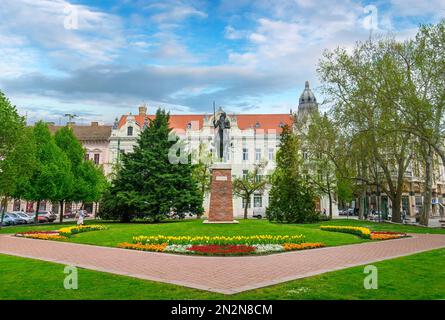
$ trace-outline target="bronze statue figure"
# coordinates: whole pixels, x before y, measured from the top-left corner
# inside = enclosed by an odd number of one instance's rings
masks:
[[[214,127],[214,128],[218,128],[218,132],[216,136],[219,143],[218,154],[218,158],[220,159],[224,159],[224,146],[228,141],[224,141],[224,130],[226,129],[230,129],[230,123],[225,112],[224,111],[216,122],[215,117],[213,121]],[[226,139],[227,140],[227,136]]]

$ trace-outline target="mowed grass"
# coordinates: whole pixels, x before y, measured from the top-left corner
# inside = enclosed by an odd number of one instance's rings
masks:
[[[88,221],[87,224],[102,224],[107,226],[107,230],[82,233],[71,237],[68,241],[79,243],[116,247],[118,243],[132,241],[133,236],[144,235],[200,236],[204,235],[209,236],[261,235],[293,235],[304,234],[306,242],[322,242],[329,246],[344,245],[369,241],[353,235],[319,230],[320,225],[341,225],[364,226],[376,231],[395,231],[415,233],[445,233],[445,230],[385,223],[378,223],[348,219],[343,219],[313,224],[283,224],[271,223],[266,220],[240,220],[240,224],[203,224],[202,220],[188,219],[180,221],[170,221],[154,224],[132,223],[127,224],[99,221]],[[1,229],[0,233],[13,233],[34,230],[55,230],[65,226],[73,225],[73,223],[63,224],[55,224],[49,225],[8,227]]]
[[[0,299],[57,299],[113,299],[136,300],[143,299],[158,300],[181,299],[216,299],[281,300],[319,299],[445,299],[445,249],[440,249],[400,258],[374,263],[378,271],[378,290],[366,290],[363,284],[365,276],[363,266],[350,268],[303,279],[291,281],[234,295],[224,295],[162,283],[82,269],[78,268],[78,290],[65,290],[63,284],[65,276],[64,271],[64,265],[5,255],[0,254],[0,263],[1,267],[0,276]],[[199,273],[199,264],[195,271]]]

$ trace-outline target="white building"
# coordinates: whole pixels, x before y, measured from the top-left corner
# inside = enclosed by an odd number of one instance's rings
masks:
[[[267,162],[263,175],[269,175],[275,169],[275,155],[279,145],[281,129],[284,125],[292,126],[294,114],[226,114],[230,124],[228,132],[230,143],[228,154],[224,161],[232,164],[232,175],[239,177],[259,163]],[[211,153],[217,155],[215,144],[216,131],[213,124],[214,114],[192,114],[190,115],[170,115],[170,126],[177,135],[183,140],[187,140],[192,150],[198,150],[200,143],[206,146]],[[133,148],[140,133],[154,116],[153,114],[147,114],[147,106],[140,106],[138,115],[127,114],[116,120],[111,133],[109,148],[110,162],[117,163],[121,153],[132,152]],[[269,202],[268,189],[262,194],[255,194],[249,204],[248,214],[264,214]],[[234,217],[243,215],[243,204],[241,198],[233,197]],[[308,108],[307,100],[300,98],[299,110]],[[329,205],[323,200],[317,205],[319,210],[328,209]],[[301,96],[307,98],[307,90],[313,95],[308,86]],[[204,207],[207,213],[208,207],[208,195],[204,203]],[[216,113],[216,120],[223,111],[220,107]],[[312,102],[316,105],[315,96]],[[334,214],[338,211],[335,207]]]

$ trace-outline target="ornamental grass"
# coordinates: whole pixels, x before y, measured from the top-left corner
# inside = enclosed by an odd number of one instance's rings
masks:
[[[264,235],[242,236],[165,236],[161,235],[153,236],[137,236],[133,237],[133,243],[154,244],[166,243],[170,245],[175,244],[189,245],[187,244],[198,245],[210,244],[217,245],[240,245],[269,244],[298,243],[303,243],[305,236],[301,235]]]

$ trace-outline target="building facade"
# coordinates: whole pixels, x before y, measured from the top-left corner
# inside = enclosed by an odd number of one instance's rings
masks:
[[[284,125],[293,126],[295,115],[292,111],[287,114],[226,114],[230,127],[225,134],[229,142],[225,152],[226,156],[221,160],[232,165],[232,177],[240,177],[253,170],[254,166],[261,163],[265,165],[262,175],[266,176],[271,174],[275,168],[275,156],[279,147],[281,130]],[[218,118],[224,111],[221,107],[213,114],[170,115],[170,126],[179,138],[186,142],[192,152],[199,150],[201,145],[212,155],[215,162],[221,161],[217,159],[216,137],[217,133],[214,127],[214,120]],[[121,154],[131,152],[141,131],[149,124],[149,120],[154,118],[154,114],[148,114],[147,105],[139,106],[138,114],[126,114],[116,120],[111,133],[109,148],[110,163],[119,163]],[[269,191],[266,187],[265,192],[254,194],[249,203],[245,204],[240,198],[233,197],[234,216],[238,217],[243,215],[245,205],[248,205],[248,216],[260,214],[264,216],[267,207],[269,203]],[[301,96],[298,111],[299,116],[317,109],[317,103],[307,81],[306,86]],[[326,199],[322,198],[317,203],[317,207],[320,211],[324,209],[328,210],[329,206]],[[204,202],[204,207],[207,213],[209,204],[209,195],[207,195]],[[335,203],[334,205],[334,216],[338,213]]]

